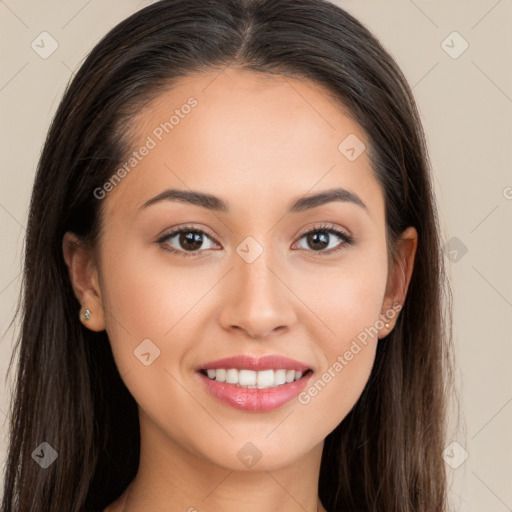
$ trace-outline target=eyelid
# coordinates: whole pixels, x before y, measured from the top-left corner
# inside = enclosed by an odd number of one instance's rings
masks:
[[[343,228],[328,222],[323,222],[325,223],[315,224],[299,232],[296,237],[300,238],[309,233],[319,231],[336,231],[341,233],[345,237],[352,240],[353,238],[349,231]]]
[[[207,228],[203,226],[200,227],[192,224],[181,224],[174,226],[165,230],[161,234],[156,237],[156,243],[160,240],[169,238],[172,235],[174,235],[181,231],[194,231],[203,232],[211,238],[215,240],[215,235]]]

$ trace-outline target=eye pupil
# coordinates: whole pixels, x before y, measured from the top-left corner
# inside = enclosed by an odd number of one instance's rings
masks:
[[[320,250],[328,246],[328,231],[317,231],[308,235],[307,240],[311,247],[315,248],[315,246]],[[318,244],[320,241],[320,247]]]
[[[196,250],[200,248],[202,244],[202,234],[198,232],[187,231],[180,234],[180,243],[183,248],[191,251]]]

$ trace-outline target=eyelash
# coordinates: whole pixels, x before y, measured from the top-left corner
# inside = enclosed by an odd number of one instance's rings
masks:
[[[314,257],[324,257],[324,255],[332,255],[344,250],[349,246],[354,244],[355,242],[353,237],[339,230],[333,226],[328,224],[324,224],[307,231],[300,235],[299,240],[300,240],[307,235],[319,232],[326,232],[335,235],[344,241],[339,247],[325,251],[311,251]],[[169,233],[163,236],[157,240],[157,243],[162,245],[164,250],[178,255],[184,257],[197,257],[200,251],[184,251],[173,248],[167,244],[164,243],[179,234],[192,232],[206,235],[216,243],[217,243],[212,235],[205,231],[191,226],[185,226]]]

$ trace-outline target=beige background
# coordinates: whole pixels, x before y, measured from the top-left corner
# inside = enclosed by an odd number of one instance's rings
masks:
[[[467,451],[468,459],[455,469],[446,465],[453,480],[452,495],[455,510],[475,512],[512,512],[512,378],[510,367],[512,344],[510,324],[512,317],[512,170],[510,148],[512,141],[512,0],[448,1],[403,0],[337,1],[369,27],[395,57],[413,87],[427,133],[444,234],[453,280],[455,309],[454,330],[458,361],[457,381],[462,395],[462,426],[449,440],[458,442],[447,459],[453,467]],[[1,115],[0,220],[2,242],[0,246],[0,463],[3,468],[7,439],[7,415],[11,383],[4,381],[15,328],[9,327],[20,284],[21,254],[31,187],[41,146],[65,86],[89,50],[113,25],[147,3],[133,0],[53,0],[0,0],[0,111]],[[30,46],[44,30],[58,42],[58,49],[44,60]],[[466,44],[470,46],[457,57]]]

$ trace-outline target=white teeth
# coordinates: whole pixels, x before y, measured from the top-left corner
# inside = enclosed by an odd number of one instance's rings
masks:
[[[216,370],[213,370],[216,372],[215,377],[216,380],[220,382],[225,382],[226,378],[226,370],[224,369],[220,369]]]
[[[238,370],[236,369],[227,369],[226,374],[226,378],[225,382],[230,384],[234,384],[238,383]]]
[[[274,386],[274,370],[268,369],[270,370],[266,370],[257,372],[257,385],[258,389],[261,389]]]
[[[256,386],[257,376],[256,372],[249,370],[243,369],[238,371],[238,383],[242,386],[250,386],[254,387]]]
[[[207,376],[211,379],[220,382],[225,382],[229,384],[234,384],[241,387],[262,389],[281,385],[298,380],[302,377],[303,373],[300,371],[281,369],[276,370],[268,369],[269,370],[256,371],[244,369],[239,370],[231,368],[232,369],[207,369]]]
[[[276,370],[274,374],[275,380],[275,384],[278,385],[285,384],[286,382],[286,370],[282,369],[278,369],[280,370]]]

